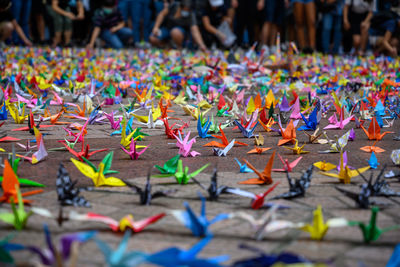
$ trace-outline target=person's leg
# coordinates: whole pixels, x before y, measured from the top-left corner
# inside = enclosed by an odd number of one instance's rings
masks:
[[[335,55],[336,54],[339,52],[339,48],[342,40],[342,16],[340,15],[334,15],[333,24],[334,35],[333,36],[333,49],[332,51]]]
[[[12,23],[8,21],[5,21],[0,23],[0,41],[3,42],[11,37],[14,30],[13,24]]]
[[[118,10],[120,11],[123,18],[126,23],[128,21],[129,13],[128,2],[131,2],[128,0],[119,0],[118,3]]]
[[[106,42],[108,46],[112,48],[119,49],[123,48],[123,44],[122,43],[118,37],[117,34],[113,33],[112,33],[108,30],[103,30],[100,35],[102,39]]]
[[[70,45],[71,39],[72,34],[73,24],[72,20],[66,17],[63,17],[64,38],[65,44],[66,45]]]
[[[175,27],[171,30],[170,35],[171,33],[171,38],[174,43],[177,47],[179,49],[181,49],[185,38],[184,30],[179,27]]]
[[[150,0],[142,0],[143,2],[143,15],[142,13],[143,19],[143,38],[145,42],[149,42],[149,38],[151,31],[151,17]]]
[[[21,12],[19,24],[27,37],[29,38],[30,34],[29,33],[29,21],[31,12],[32,0],[25,0],[23,4],[23,6]]]
[[[357,55],[360,48],[361,41],[361,37],[360,34],[356,34],[354,35],[353,36],[353,46],[355,50],[355,52]]]
[[[141,3],[139,0],[133,0],[135,1],[131,1],[129,5],[130,5],[131,14],[132,24],[133,35],[134,41],[135,43],[139,43],[141,38],[140,37],[140,19],[142,18]]]
[[[236,11],[236,20],[237,24],[236,25],[236,29],[237,43],[239,46],[243,45],[243,37],[246,23],[245,11],[243,7],[245,5],[244,1],[239,1],[239,3],[238,7]]]
[[[133,33],[131,29],[127,27],[124,27],[115,33],[122,42],[122,43],[127,44],[130,39],[132,38]]]
[[[49,15],[52,20],[53,24],[54,32],[53,44],[51,45],[54,47],[58,45],[61,41],[62,37],[62,31],[63,25],[62,16],[54,12],[54,11],[50,5],[46,5],[46,8]]]
[[[304,17],[304,10],[305,6],[303,3],[299,2],[295,2],[293,5],[294,21],[295,19],[296,34],[299,47],[300,50],[304,48],[305,46],[305,41],[304,24],[305,26]]]
[[[329,13],[324,13],[322,19],[322,30],[321,39],[322,51],[323,53],[327,53],[331,50],[329,48],[330,46],[330,40],[333,21],[333,15]]]
[[[316,45],[316,27],[315,23],[316,19],[316,9],[314,1],[312,1],[305,4],[305,13],[307,29],[309,42],[308,41],[310,48],[314,49],[315,51]]]
[[[20,21],[22,10],[22,0],[12,0],[11,11],[13,15],[15,20],[19,23]],[[18,44],[20,40],[16,32],[13,32],[12,35],[12,41],[14,44]]]

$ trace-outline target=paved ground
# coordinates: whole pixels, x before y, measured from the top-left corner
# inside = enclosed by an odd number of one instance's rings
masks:
[[[267,236],[261,241],[254,241],[251,226],[239,220],[227,220],[212,226],[214,237],[212,241],[201,254],[201,256],[214,256],[228,253],[231,257],[227,264],[255,254],[238,248],[239,244],[244,243],[256,246],[267,252],[275,252],[288,251],[300,254],[312,260],[327,262],[340,266],[358,266],[362,262],[366,266],[384,266],[400,238],[400,230],[383,234],[379,240],[369,244],[364,243],[359,229],[354,227],[330,229],[323,241],[312,241],[306,233],[295,230],[277,232]],[[118,219],[131,212],[138,219],[171,209],[181,209],[185,200],[198,212],[201,205],[196,193],[200,189],[196,184],[176,185],[173,178],[152,179],[153,188],[174,188],[179,190],[173,197],[156,199],[151,206],[138,206],[138,196],[130,194],[114,193],[99,190],[81,193],[92,203],[92,209],[67,207],[65,211],[74,210],[81,212],[97,212]],[[156,164],[161,164],[177,153],[173,140],[166,139],[163,129],[142,129],[151,135],[140,144],[151,145],[138,161],[130,161],[119,147],[120,136],[108,137],[112,131],[108,125],[90,125],[86,140],[92,148],[108,148],[114,151],[114,158],[112,169],[120,171],[117,177],[128,179],[138,184],[144,184],[147,170]],[[312,184],[305,197],[290,201],[280,200],[279,203],[291,205],[291,209],[280,213],[279,218],[296,221],[311,221],[312,213],[317,204],[321,204],[326,218],[342,216],[349,219],[368,221],[371,211],[356,208],[354,202],[337,191],[334,187],[340,185],[336,179],[323,176],[315,171],[312,180]],[[255,176],[251,174],[240,174],[233,157],[246,158],[257,168],[263,169],[273,150],[261,155],[245,155],[253,144],[253,139],[244,139],[237,130],[229,128],[225,130],[229,139],[234,138],[251,146],[247,147],[236,147],[230,151],[227,158],[218,158],[213,155],[211,148],[203,147],[209,140],[198,138],[194,148],[201,156],[183,159],[184,164],[189,166],[192,171],[206,163],[212,164],[197,179],[207,184],[213,167],[217,163],[220,184],[235,186],[257,193],[265,191],[267,187],[238,185],[237,182]],[[29,177],[47,185],[44,193],[29,198],[35,200],[34,205],[47,208],[54,212],[58,212],[58,207],[55,189],[55,181],[59,163],[63,163],[73,179],[79,179],[78,186],[91,186],[91,181],[80,174],[70,161],[70,154],[65,152],[49,152],[49,159],[34,166],[24,161],[19,169],[19,177]],[[170,215],[140,233],[129,240],[129,249],[153,252],[172,246],[188,248],[199,240]],[[13,241],[28,244],[44,245],[43,222],[48,224],[54,237],[63,233],[95,229],[99,231],[98,237],[114,246],[120,242],[122,235],[110,232],[102,225],[95,223],[85,223],[70,221],[59,227],[56,222],[34,215],[29,221],[27,228],[17,234]],[[231,195],[223,195],[218,202],[207,202],[207,210],[209,218],[221,212],[245,211],[253,215],[262,215],[266,210],[253,211],[249,207],[249,200]],[[337,164],[339,160],[339,154],[318,154],[318,150],[327,149],[327,145],[310,145],[305,146],[311,153],[304,155],[291,177],[299,177],[300,172],[316,161],[324,160]],[[355,167],[366,166],[370,154],[362,152],[358,147],[373,143],[368,141],[361,129],[356,129],[356,141],[349,143],[346,149],[349,153],[349,165]],[[379,201],[392,204],[379,213],[378,226],[383,227],[400,223],[400,198],[379,198]],[[80,249],[79,260],[80,266],[102,266],[103,257],[93,242],[89,242]],[[388,169],[396,169],[389,157],[391,150],[399,147],[400,142],[393,141],[389,134],[377,144],[387,150],[377,157],[382,166],[388,163]],[[276,133],[263,133],[266,138],[266,146],[272,147],[291,161],[296,157],[283,148],[275,146],[280,138]],[[46,149],[60,147],[56,140],[65,136],[61,126],[55,126],[45,138]],[[285,174],[274,173],[273,179],[281,182],[271,196],[278,195],[288,189]],[[174,105],[171,109],[175,110],[174,116],[190,122],[190,130],[196,135],[196,122],[191,117],[185,116],[181,108]],[[18,262],[26,262],[38,259],[26,252],[13,254]],[[358,177],[346,188],[356,191],[363,181]],[[341,135],[355,125],[352,121],[344,130],[332,131],[327,132],[330,137],[335,133]],[[0,236],[4,236],[13,230],[1,223]],[[19,132],[11,135],[24,139],[32,138],[28,132]],[[390,183],[394,190],[400,191],[400,183],[394,180]],[[92,157],[94,162],[99,162],[106,153],[100,153]],[[303,133],[298,132],[298,139],[302,143],[308,139]],[[10,121],[2,128],[11,129],[18,127]],[[127,188],[107,188],[106,190],[129,192]],[[3,143],[0,146],[10,152],[11,143]],[[392,130],[398,133],[400,124],[396,121]],[[280,161],[275,160],[274,167],[281,167]],[[255,132],[264,132],[259,126]]]

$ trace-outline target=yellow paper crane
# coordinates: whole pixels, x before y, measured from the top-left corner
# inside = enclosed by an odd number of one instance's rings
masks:
[[[295,143],[294,147],[282,146],[285,148],[293,151],[293,154],[298,154],[296,155],[309,153],[309,151],[304,151],[303,149],[305,145],[304,143],[302,146],[298,146],[298,141],[299,140],[295,139]]]
[[[337,167],[335,166],[337,165],[335,165],[331,163],[325,161],[325,160],[323,161],[315,162],[313,165],[323,171],[329,171]]]
[[[152,112],[153,120],[156,121],[161,115],[161,109],[159,107],[155,108],[152,107]],[[130,113],[130,115],[134,116],[137,120],[143,123],[147,123],[148,121],[148,115],[142,115],[142,116],[134,114],[135,113]]]
[[[23,124],[26,119],[27,119],[28,115],[25,115],[25,104],[23,104],[22,109],[23,110],[19,110],[19,107],[18,109],[15,103],[13,104],[8,104],[8,109],[16,124]]]
[[[104,170],[105,166],[103,162],[100,163],[97,170],[95,170],[90,166],[86,164],[72,158],[71,159],[72,163],[76,166],[81,173],[92,180],[95,186],[97,187],[106,185],[107,186],[124,186],[126,185],[123,181],[118,178],[114,177],[107,177],[107,179],[104,175]]]
[[[340,155],[341,156],[340,163],[340,167],[339,172],[337,175],[336,173],[320,172],[320,173],[326,176],[329,176],[338,178],[340,181],[341,182],[345,184],[349,184],[351,180],[351,178],[355,177],[371,168],[369,166],[353,170],[350,170],[348,166],[344,166],[344,162],[343,153],[342,151]]]
[[[304,231],[309,232],[310,234],[311,239],[316,240],[322,240],[325,235],[330,227],[343,227],[348,225],[348,223],[346,219],[342,218],[335,218],[329,219],[325,224],[324,220],[321,206],[319,204],[317,208],[317,209],[313,211],[313,220],[312,224],[306,224],[301,226],[300,229]]]

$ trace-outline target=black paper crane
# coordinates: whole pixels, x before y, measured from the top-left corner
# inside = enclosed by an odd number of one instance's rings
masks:
[[[61,205],[69,205],[85,207],[91,207],[90,203],[83,197],[78,195],[83,191],[91,190],[91,188],[74,188],[78,180],[72,181],[67,171],[61,162],[60,164],[57,175],[56,185],[56,189],[58,197],[58,201],[59,201]]]
[[[152,187],[150,181],[150,177],[151,175],[150,170],[147,177],[147,181],[145,186],[144,189],[140,188],[140,187],[125,180],[121,179],[122,181],[140,196],[140,204],[143,205],[150,205],[153,198],[154,199],[160,197],[165,197],[170,195],[171,194],[176,192],[176,190],[162,190],[151,193],[152,189]]]
[[[309,187],[311,183],[311,181],[313,170],[314,165],[310,165],[308,169],[304,172],[300,179],[298,179],[290,178],[289,173],[290,172],[286,172],[289,186],[289,191],[287,192],[274,197],[274,198],[271,199],[281,199],[279,198],[289,199],[297,197],[304,196],[306,191]]]
[[[386,180],[382,180],[383,174],[386,168],[386,164],[380,172],[376,178],[374,183],[372,183],[373,179],[373,172],[372,169],[369,181],[361,174],[360,175],[367,183],[362,184],[360,192],[356,193],[337,187],[335,188],[344,194],[348,197],[353,199],[356,203],[359,208],[368,209],[372,205],[386,205],[370,199],[371,196],[384,196],[388,197],[393,196],[400,196],[400,193],[392,190]]]
[[[197,184],[204,190],[208,192],[208,198],[210,201],[214,201],[218,200],[219,196],[222,194],[230,194],[229,190],[234,189],[234,188],[223,185],[224,186],[218,186],[217,173],[217,168],[214,168],[213,174],[210,178],[210,184],[208,188],[202,184],[197,180],[194,178],[191,179]]]

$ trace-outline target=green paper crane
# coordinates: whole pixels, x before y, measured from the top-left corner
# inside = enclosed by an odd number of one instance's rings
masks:
[[[381,229],[377,226],[377,218],[379,210],[379,208],[377,207],[372,207],[371,212],[371,217],[368,225],[367,226],[364,222],[356,221],[351,221],[349,222],[349,226],[359,226],[363,234],[364,240],[364,242],[368,243],[372,241],[376,241],[383,233],[400,228],[400,225],[396,225]]]
[[[217,134],[219,133],[219,125],[214,121],[214,117],[212,114],[211,121],[211,125],[209,129],[209,132]],[[222,129],[226,128],[229,124],[230,123],[225,123],[227,124],[220,124],[221,128]]]
[[[112,163],[113,155],[113,151],[111,151],[105,156],[101,162],[102,163],[104,164],[104,169],[103,174],[106,175],[119,173],[119,171],[111,170],[110,170]],[[94,164],[84,157],[81,158],[85,161],[86,165],[87,163],[95,172],[99,172],[99,170]]]
[[[163,166],[155,165],[156,168],[163,174],[174,174],[176,171],[179,159],[180,159],[180,155],[179,154],[177,155],[165,162]]]
[[[12,213],[8,212],[1,212],[0,215],[0,220],[8,224],[9,224],[13,225],[16,230],[21,230],[25,227],[29,217],[31,216],[33,212],[32,211],[26,212],[24,208],[24,204],[22,200],[22,196],[19,188],[17,184],[16,186],[18,201],[18,208],[16,208],[13,197],[12,199],[11,197],[11,205]]]
[[[208,163],[197,170],[189,174],[189,167],[185,166],[185,168],[183,168],[183,164],[181,159],[180,161],[179,159],[176,171],[174,174],[163,174],[152,176],[158,178],[169,177],[173,176],[175,177],[178,184],[187,184],[190,179],[196,176],[210,165]]]

